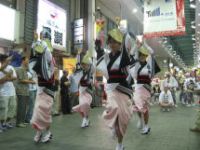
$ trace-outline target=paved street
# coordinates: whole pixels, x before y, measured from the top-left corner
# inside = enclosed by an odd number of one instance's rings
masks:
[[[44,144],[42,143],[38,144],[34,144],[33,140],[34,132],[31,127],[23,128],[18,128],[12,129],[0,134],[0,149],[3,150],[70,150],[114,150],[116,142],[111,139],[111,135],[108,129],[104,125],[101,116],[103,109],[101,108],[94,108],[91,112],[91,127],[85,129],[81,129],[80,126],[81,121],[79,115],[77,114],[54,117],[52,127],[53,139],[51,143]],[[200,150],[200,134],[190,132],[189,129],[194,123],[196,115],[196,111],[197,107],[195,108],[189,107],[191,108],[180,106],[175,110],[171,112],[161,112],[158,106],[152,106],[151,111],[150,124],[152,131],[149,135],[141,135],[136,127],[137,119],[136,115],[134,115],[129,125],[125,138],[124,143],[126,150]]]

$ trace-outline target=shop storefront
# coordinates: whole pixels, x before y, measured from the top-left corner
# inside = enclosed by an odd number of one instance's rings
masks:
[[[62,66],[62,58],[64,54],[65,56],[69,49],[69,42],[68,42],[70,37],[68,33],[70,32],[70,0],[56,0],[58,1],[50,0],[27,0],[26,2],[25,19],[25,42],[30,45],[33,41],[34,29],[38,34],[43,30],[47,31],[51,36],[51,43],[53,47],[54,51],[53,54],[55,58],[58,67]]]
[[[0,45],[1,53],[7,53],[9,48],[10,49],[13,45],[14,41],[16,41],[17,36],[16,31],[17,14],[16,10],[2,4],[0,4],[0,16],[1,20],[0,27]]]

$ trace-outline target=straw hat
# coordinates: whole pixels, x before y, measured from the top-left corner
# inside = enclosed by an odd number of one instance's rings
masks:
[[[123,39],[123,33],[118,29],[117,28],[110,30],[108,33],[108,35],[112,37],[114,40],[120,43],[122,43]]]
[[[139,49],[139,52],[143,54],[148,56],[149,55],[149,51],[147,50],[148,49],[143,46],[142,45]]]
[[[85,64],[91,64],[92,62],[91,55],[92,57],[92,55],[90,50],[87,50],[87,51],[83,58],[81,62]]]

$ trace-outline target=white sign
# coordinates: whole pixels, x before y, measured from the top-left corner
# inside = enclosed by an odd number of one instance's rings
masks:
[[[180,16],[178,13],[179,11],[177,5],[177,1],[181,3],[181,7],[182,5],[182,0],[151,0],[150,2],[146,1],[144,3],[144,35],[145,37],[162,36],[176,35],[178,31],[178,21],[177,21]],[[184,9],[183,7],[183,11],[184,13]]]
[[[0,38],[9,40],[14,41],[15,35],[15,16],[16,12],[15,10],[0,4]]]
[[[48,31],[51,35],[51,42],[53,47],[57,49],[64,50],[66,49],[66,26],[67,22],[66,17],[66,12],[65,10],[50,2],[46,0],[39,0],[38,8],[37,23],[37,32],[39,33],[43,30],[44,30]]]

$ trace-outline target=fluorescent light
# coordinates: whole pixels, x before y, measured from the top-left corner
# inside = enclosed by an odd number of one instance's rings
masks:
[[[132,13],[137,13],[138,10],[135,8],[132,10]]]
[[[195,29],[196,27],[197,26],[191,25],[191,28]]]
[[[190,8],[191,8],[195,9],[196,7],[196,5],[194,4],[190,4]]]

